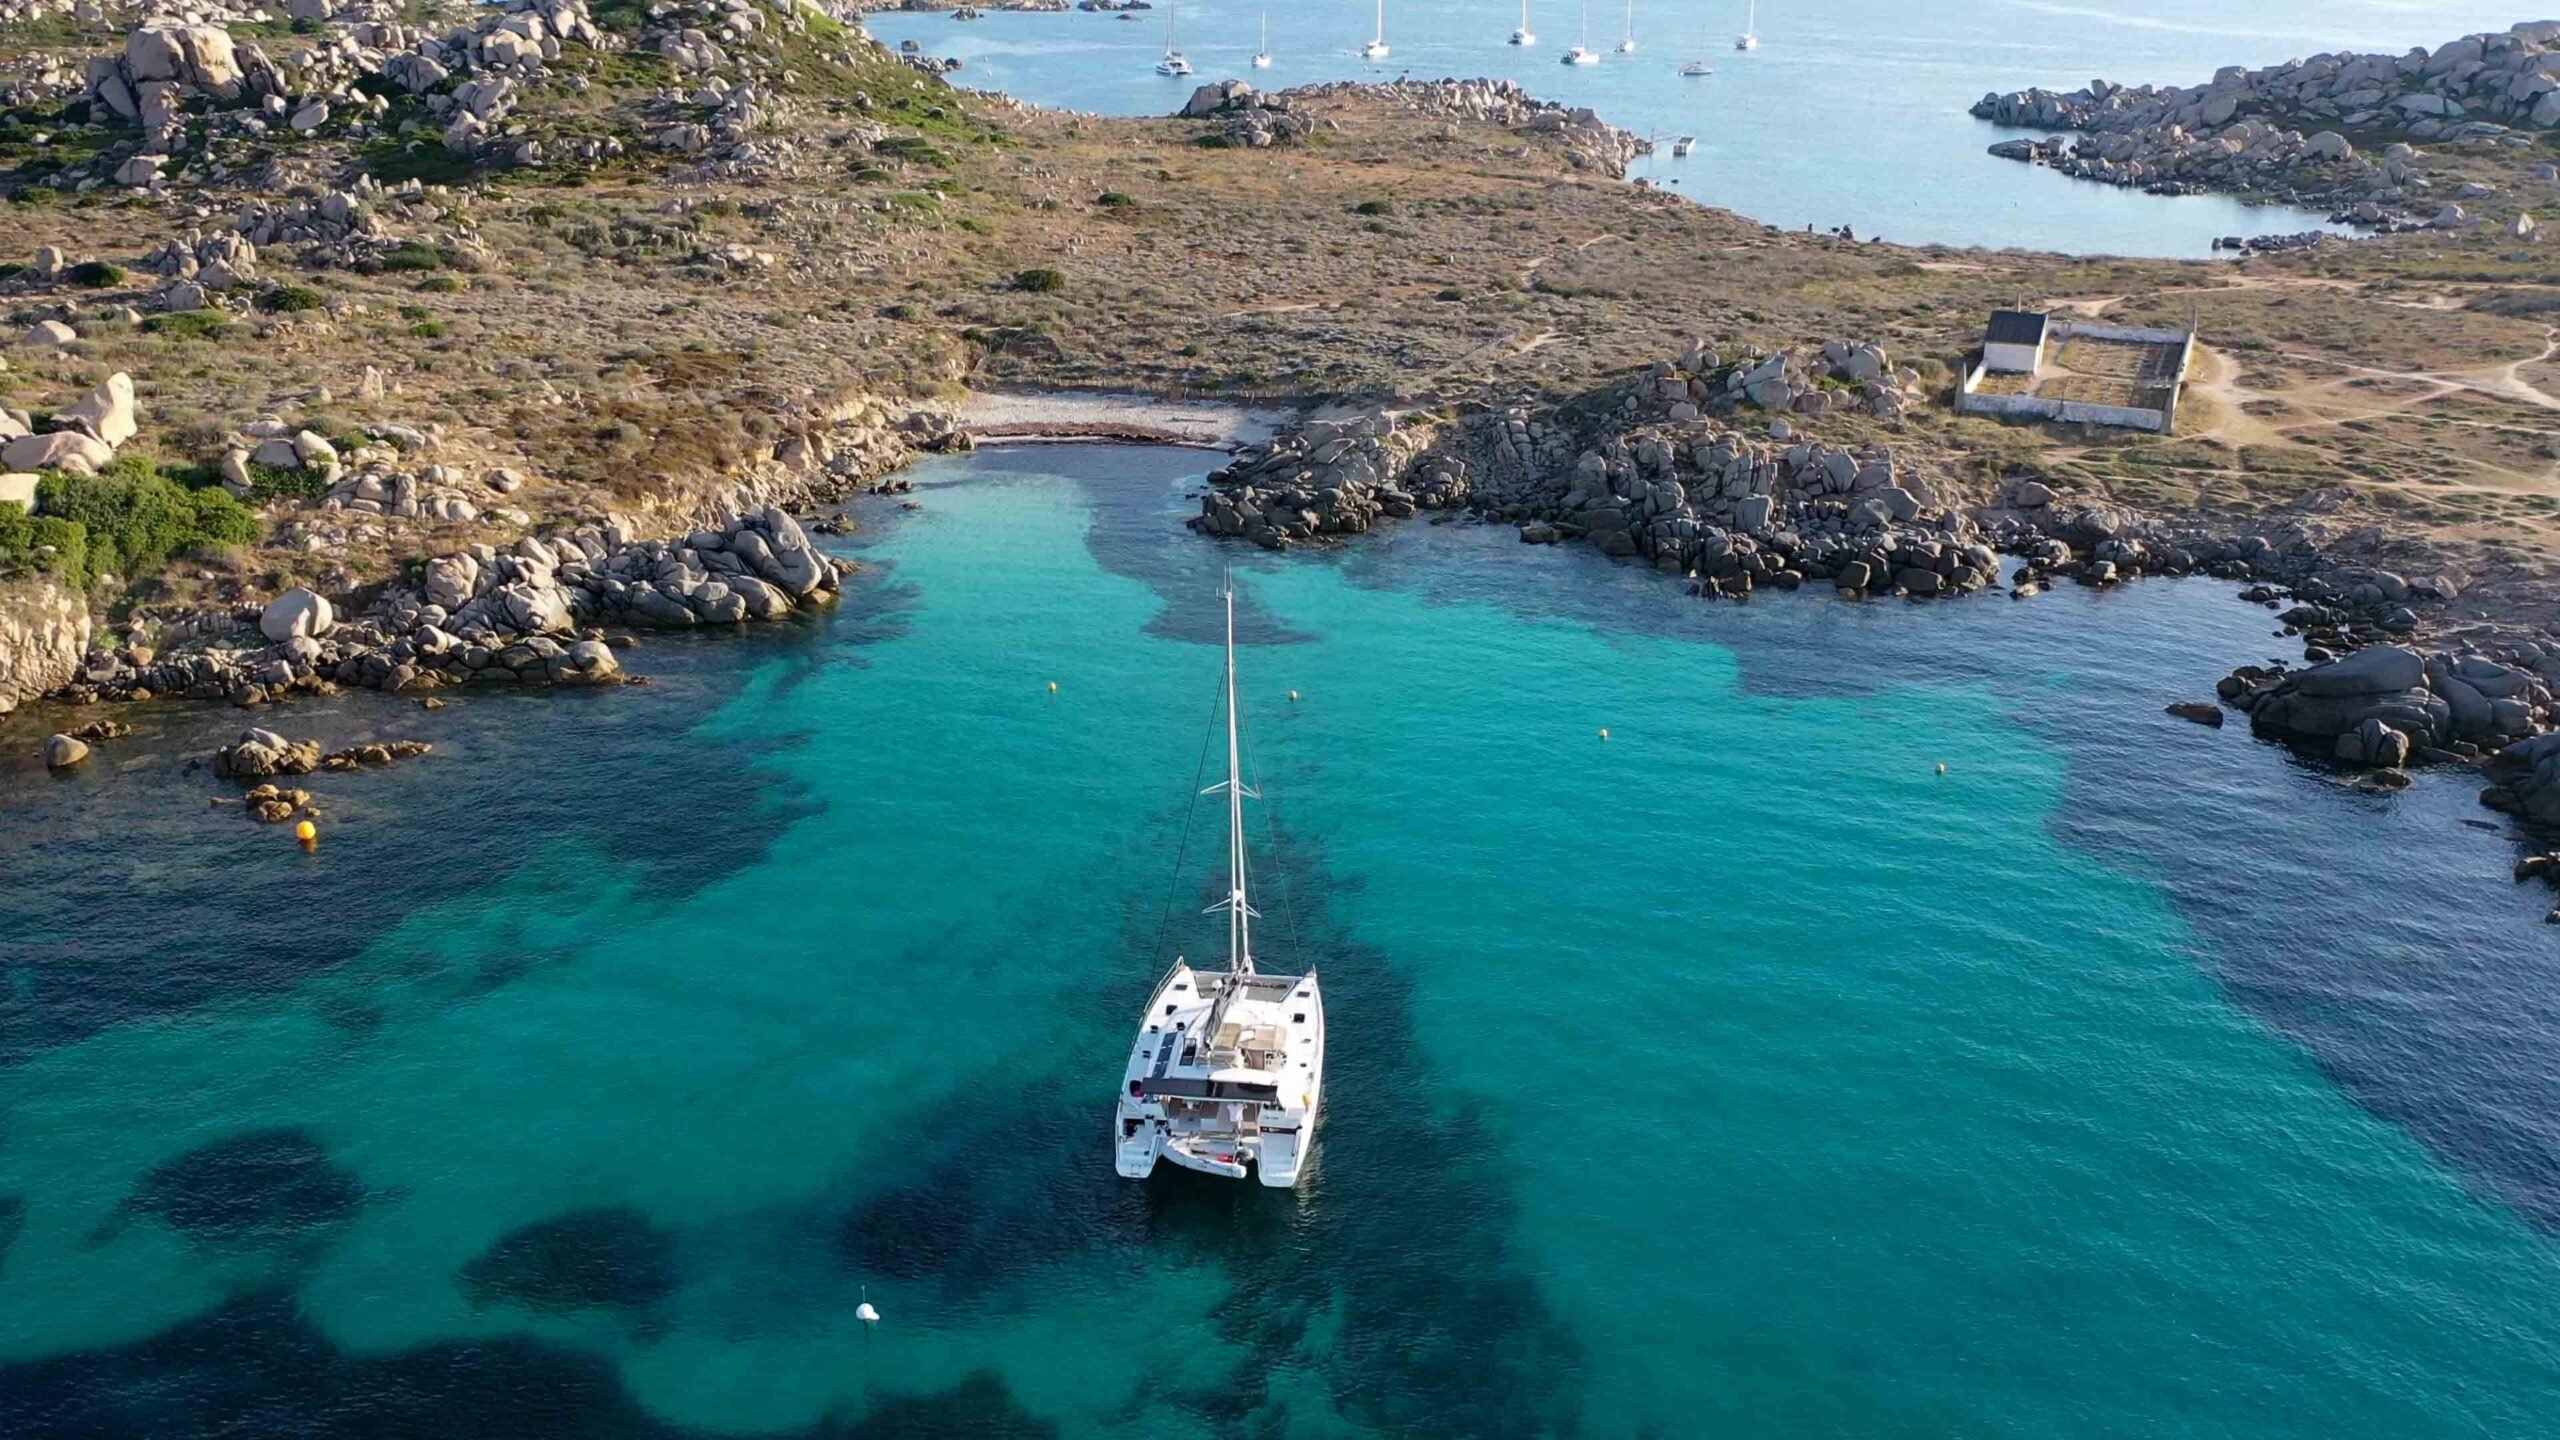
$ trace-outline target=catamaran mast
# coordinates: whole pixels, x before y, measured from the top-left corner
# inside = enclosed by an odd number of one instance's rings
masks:
[[[1239,973],[1253,973],[1248,921],[1252,913],[1246,897],[1245,831],[1242,804],[1245,797],[1240,778],[1238,723],[1236,708],[1233,583],[1231,570],[1226,581],[1226,701],[1229,772],[1225,787],[1230,801],[1230,891],[1226,904],[1230,917],[1230,970]]]

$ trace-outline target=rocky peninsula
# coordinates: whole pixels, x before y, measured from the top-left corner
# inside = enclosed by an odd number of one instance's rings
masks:
[[[2077,177],[2164,193],[2215,191],[2289,203],[2333,207],[2357,225],[2454,228],[2469,219],[2463,206],[2493,193],[2490,185],[2468,177],[2476,159],[2533,152],[2560,124],[2560,21],[2538,21],[2395,55],[2340,52],[2260,68],[2224,67],[2208,82],[2185,86],[2130,85],[2102,80],[2066,94],[2037,89],[1984,95],[1972,114],[2005,126],[2075,132],[2076,136],[1998,142],[1991,154],[2050,166]]]

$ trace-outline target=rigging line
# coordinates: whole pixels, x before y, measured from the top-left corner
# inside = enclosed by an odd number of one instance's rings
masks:
[[[1291,953],[1300,972],[1307,971],[1306,955],[1296,918],[1291,887],[1286,881],[1284,869],[1278,865],[1280,847],[1273,813],[1275,806],[1271,800],[1264,798],[1262,805],[1273,861],[1272,886],[1279,894],[1279,912],[1290,937]],[[1252,777],[1252,787],[1258,795],[1267,795],[1261,781],[1253,743],[1248,732],[1243,738],[1246,766]]]
[[[1219,705],[1223,703],[1223,675],[1219,687],[1214,694],[1209,723],[1204,726],[1203,742],[1190,798],[1186,805],[1185,820],[1166,894],[1153,954],[1155,963],[1161,963],[1163,946],[1179,884],[1179,878],[1201,790],[1198,783],[1205,770],[1216,728],[1215,723]]]

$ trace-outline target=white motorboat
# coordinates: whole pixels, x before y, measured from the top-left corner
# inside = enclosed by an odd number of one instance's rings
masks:
[[[1115,1109],[1113,1140],[1116,1172],[1132,1180],[1150,1177],[1160,1161],[1208,1175],[1238,1180],[1253,1174],[1265,1187],[1294,1188],[1307,1166],[1322,1103],[1325,1060],[1325,1013],[1317,976],[1262,974],[1253,955],[1251,921],[1260,917],[1248,900],[1242,801],[1260,796],[1242,785],[1235,694],[1234,598],[1231,574],[1225,590],[1227,780],[1204,793],[1224,792],[1228,801],[1228,887],[1226,898],[1210,909],[1228,916],[1228,957],[1224,970],[1199,969],[1178,958],[1150,995],[1128,1061]]]

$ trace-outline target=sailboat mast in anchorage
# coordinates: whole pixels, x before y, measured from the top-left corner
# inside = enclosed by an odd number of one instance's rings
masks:
[[[1256,917],[1247,900],[1245,834],[1243,802],[1249,793],[1241,786],[1238,718],[1236,708],[1236,676],[1234,630],[1234,595],[1231,571],[1227,573],[1225,590],[1226,654],[1225,684],[1226,690],[1228,777],[1223,786],[1229,798],[1229,838],[1230,888],[1226,899],[1211,910],[1226,909],[1230,919],[1230,971],[1251,974],[1254,968],[1250,950],[1250,919]]]

